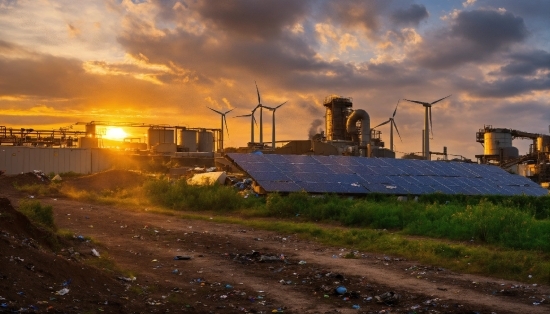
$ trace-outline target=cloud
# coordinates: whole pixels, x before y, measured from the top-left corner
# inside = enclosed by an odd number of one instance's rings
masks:
[[[409,26],[417,26],[423,20],[428,18],[429,14],[425,6],[416,4],[411,4],[408,8],[404,9],[398,9],[393,12],[391,16],[392,21],[398,25]]]
[[[507,51],[513,45],[523,42],[529,34],[523,19],[508,12],[502,12],[490,10],[475,10],[473,11],[457,11],[450,17],[448,27],[434,32],[425,37],[424,43],[416,48],[414,59],[422,65],[432,68],[440,69],[457,67],[465,63],[483,61],[499,52]]]
[[[550,55],[547,51],[541,50],[534,50],[525,52],[518,53],[514,53],[510,55],[510,62],[500,68],[500,73],[495,73],[493,74],[516,75],[534,75],[541,71],[545,71],[550,70]]]
[[[521,42],[527,37],[528,33],[523,19],[508,12],[501,12],[486,10],[478,10],[474,11],[469,11],[461,12],[457,17],[451,30],[451,34],[459,38],[461,38],[473,43],[477,47],[492,51],[496,50],[513,43]]]
[[[465,1],[461,4],[465,7],[471,6],[475,4],[476,2],[476,0],[467,0]]]

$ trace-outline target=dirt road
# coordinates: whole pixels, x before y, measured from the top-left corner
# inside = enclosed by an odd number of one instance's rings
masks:
[[[358,312],[387,313],[393,312],[418,313],[549,313],[550,307],[543,299],[550,295],[549,287],[454,273],[446,270],[388,256],[356,252],[357,258],[343,258],[351,249],[325,247],[300,239],[294,235],[247,229],[241,226],[215,223],[210,221],[190,220],[151,213],[143,209],[124,210],[108,206],[89,205],[66,199],[43,199],[43,203],[51,204],[55,209],[56,224],[61,228],[71,230],[74,234],[92,237],[103,245],[99,254],[106,254],[122,268],[132,271],[137,278],[136,283],[156,285],[156,296],[160,303],[176,291],[197,310],[204,311],[236,310],[231,307],[231,293],[246,296],[247,302],[236,307],[240,311],[265,311],[282,310],[295,313]],[[377,303],[375,297],[389,291],[400,295],[398,302]],[[342,295],[335,293],[335,287],[344,286],[348,292]],[[203,288],[214,283],[220,291]],[[174,260],[176,256],[193,257],[188,260]]]

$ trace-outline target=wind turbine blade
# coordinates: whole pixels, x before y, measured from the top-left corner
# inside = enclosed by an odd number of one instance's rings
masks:
[[[277,109],[287,103],[289,101],[286,101],[276,107],[273,109]]]
[[[447,96],[442,98],[431,103],[429,104],[432,105],[436,103],[449,97],[453,95],[449,95]]]
[[[258,101],[258,105],[262,106],[261,105],[260,95],[259,91],[256,81],[255,82],[255,83],[257,91]]]
[[[428,108],[430,127],[430,131],[432,135],[432,140],[433,138],[433,133],[432,118],[431,106],[429,107]]]
[[[248,115],[242,115],[236,116],[233,118],[242,117],[249,117],[253,115],[251,114],[246,114]]]
[[[397,108],[400,100],[399,99],[397,103],[394,111],[392,117],[393,119],[395,117]]]
[[[231,109],[229,110],[222,114],[224,115],[224,116],[228,113],[234,110],[236,108]]]
[[[404,100],[411,102],[420,104],[425,105],[430,105],[429,103],[418,101],[413,100],[403,99]]]
[[[257,123],[255,118],[253,114],[252,117],[252,118],[254,122],[256,125],[257,127]]]
[[[374,129],[378,127],[386,124],[390,122],[391,120],[392,119],[388,120],[370,129]]]
[[[225,123],[226,131],[228,137],[229,139],[229,134],[228,127],[225,115],[224,113],[223,118]]]
[[[221,112],[207,106],[207,108],[219,114],[223,114],[222,115],[224,114],[222,113]]]
[[[396,124],[394,120],[393,119],[391,120],[392,122],[393,127],[395,127],[395,129],[402,143],[402,139],[399,132]]]

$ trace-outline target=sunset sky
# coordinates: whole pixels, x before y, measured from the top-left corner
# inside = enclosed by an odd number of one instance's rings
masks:
[[[332,94],[353,98],[354,108],[369,112],[372,127],[390,118],[398,100],[404,98],[430,102],[451,94],[450,98],[434,105],[432,151],[440,151],[447,145],[449,153],[471,158],[484,152],[482,146],[475,141],[475,133],[485,125],[548,134],[550,119],[550,0],[471,0],[455,1],[433,0],[388,0],[372,1],[350,0],[147,0],[0,0],[0,126],[52,129],[90,121],[119,121],[212,128],[220,128],[220,117],[206,107],[222,111],[234,109],[227,117],[230,135],[224,146],[245,146],[250,139],[250,120],[234,116],[249,114],[257,103],[256,80],[265,106],[275,106],[288,101],[276,114],[278,140],[307,139],[310,129],[323,130],[324,98]],[[395,119],[403,141],[394,140],[398,154],[421,151],[424,110],[421,105],[401,101]],[[264,141],[271,141],[271,114],[264,111]],[[524,154],[530,141],[517,139],[514,143]],[[389,124],[380,128],[384,140],[389,144]]]

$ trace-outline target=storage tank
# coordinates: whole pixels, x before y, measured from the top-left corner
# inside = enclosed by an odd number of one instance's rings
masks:
[[[550,136],[544,135],[537,137],[537,150],[540,152],[549,152],[550,150]]]
[[[519,156],[519,152],[518,148],[514,147],[503,147],[502,150],[503,159],[511,159],[518,158]]]
[[[500,155],[501,149],[512,147],[512,135],[510,129],[505,129],[500,128],[496,129],[492,129],[491,132],[486,132],[484,135],[484,155]]]
[[[181,151],[196,152],[197,150],[197,134],[198,132],[194,130],[187,130],[179,129],[178,132],[177,141],[177,145],[178,149],[182,148],[186,149]]]
[[[148,149],[150,149],[157,144],[162,143],[175,143],[174,136],[174,132],[172,129],[158,128],[149,128],[147,132],[147,141]]]
[[[214,150],[214,145],[213,134],[214,133],[203,130],[203,131],[198,132],[198,151],[201,152],[213,152]]]
[[[82,148],[98,148],[98,138],[86,137],[80,137],[79,142],[79,147]]]
[[[85,125],[86,137],[92,138],[95,138],[96,136],[96,125],[94,124],[87,124]]]

